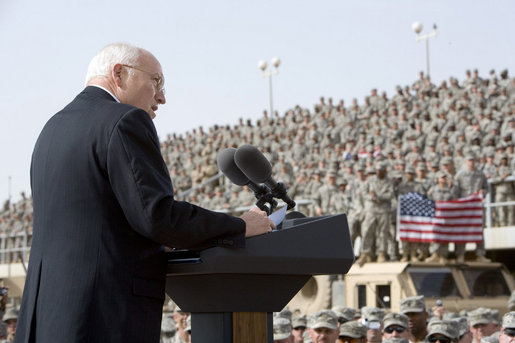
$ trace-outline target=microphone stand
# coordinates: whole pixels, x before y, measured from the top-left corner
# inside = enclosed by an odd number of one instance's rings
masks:
[[[279,182],[271,189],[271,193],[273,197],[283,200],[287,205],[287,209],[289,210],[295,207],[296,205],[295,201],[292,200],[287,194],[287,189],[284,183],[280,182]]]
[[[270,192],[266,186],[262,185],[252,190],[254,191],[254,195],[258,201],[256,202],[256,206],[267,213],[267,215],[269,215],[274,212],[277,206],[277,202],[274,198],[273,194]],[[268,202],[269,206],[266,206]]]

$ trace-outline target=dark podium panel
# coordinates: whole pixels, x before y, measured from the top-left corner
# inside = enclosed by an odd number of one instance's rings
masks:
[[[312,275],[325,274],[345,274],[354,262],[354,256],[349,233],[346,216],[342,214],[331,216],[285,220],[281,230],[265,235],[249,238],[244,249],[212,248],[200,252],[174,251],[168,254],[168,259],[166,292],[181,309],[192,313],[192,342],[232,342],[228,335],[231,331],[230,314],[243,312],[268,313],[266,318],[269,341],[272,333],[271,320],[271,313],[281,311]],[[217,332],[211,332],[217,325],[222,325]],[[237,325],[233,320],[232,326]]]

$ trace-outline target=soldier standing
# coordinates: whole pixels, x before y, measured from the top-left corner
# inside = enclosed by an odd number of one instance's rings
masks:
[[[336,183],[338,188],[338,191],[332,194],[330,200],[330,208],[329,213],[335,214],[344,213],[348,213],[349,203],[349,196],[346,190],[348,183],[344,178],[339,178]]]
[[[348,212],[347,211],[348,224],[351,236],[351,242],[354,244],[358,236],[362,237],[362,224],[365,216],[364,203],[365,185],[367,176],[365,172],[365,164],[359,163],[356,168],[357,177],[350,183],[348,192],[350,196],[350,200]]]
[[[337,185],[336,187],[336,183],[337,171],[329,171],[326,177],[326,184],[319,188],[317,193],[313,200],[314,200],[316,205],[315,208],[315,214],[318,216],[325,214],[329,214],[331,209],[330,201],[333,196],[334,195],[339,192]]]
[[[319,189],[323,186],[323,182],[321,180],[321,172],[317,170],[314,170],[312,176],[311,180],[309,181],[307,186],[306,189],[306,195],[307,195],[309,199],[314,199],[317,195]],[[315,214],[315,209],[316,205],[315,203],[310,207],[309,211],[308,216],[314,216]]]
[[[495,202],[501,202],[512,201],[514,198],[515,191],[513,182],[505,182],[506,178],[512,174],[510,166],[508,164],[508,154],[502,153],[500,161],[500,165],[498,169],[492,177],[492,184],[495,185]],[[497,208],[497,215],[500,226],[514,225],[514,211],[512,206],[503,206]]]
[[[377,252],[377,262],[382,262],[386,261],[386,254],[387,246],[394,237],[390,237],[389,231],[390,219],[390,204],[394,197],[394,191],[393,186],[387,175],[386,164],[382,162],[376,163],[376,175],[366,180],[365,191],[365,217],[363,225],[363,241],[361,249],[361,257],[355,262],[361,266],[367,262],[371,262],[373,254],[374,244]]]
[[[428,198],[432,200],[439,201],[446,201],[451,200],[455,198],[455,190],[452,186],[448,179],[448,175],[444,171],[440,171],[436,173],[437,184],[430,188],[428,192]],[[447,260],[448,247],[447,244],[439,243],[432,243],[430,249],[433,252],[431,256],[426,259],[425,258],[425,262],[432,262],[445,263]]]
[[[411,165],[406,167],[405,180],[400,183],[398,187],[398,196],[407,194],[411,192],[416,192],[420,194],[425,194],[425,191],[423,187],[420,183],[415,181],[415,168]],[[417,256],[417,252],[419,247],[419,243],[406,241],[403,241],[402,245],[403,249],[401,260],[403,262],[412,261],[410,262],[415,262],[419,261]]]
[[[473,153],[468,153],[466,156],[466,164],[465,169],[463,169],[456,175],[455,182],[457,197],[460,198],[468,196],[478,192],[483,195],[487,190],[487,181],[483,172],[476,169],[475,163],[476,157]],[[484,243],[478,243],[476,251],[476,260],[480,262],[490,262],[490,260],[485,257]],[[465,248],[465,244],[454,243],[456,247],[457,263],[464,263]]]

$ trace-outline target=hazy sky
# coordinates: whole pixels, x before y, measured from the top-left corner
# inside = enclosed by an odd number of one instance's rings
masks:
[[[150,50],[161,62],[166,78],[167,104],[159,108],[155,122],[160,138],[171,132],[184,132],[200,125],[207,127],[213,124],[235,124],[239,117],[256,119],[268,105],[268,81],[262,78],[256,62],[276,56],[281,58],[280,74],[274,78],[274,107],[281,112],[297,104],[311,108],[321,95],[349,103],[354,96],[360,100],[375,87],[391,96],[396,84],[411,84],[417,77],[418,71],[426,69],[424,42],[416,42],[411,23],[418,20],[424,24],[423,33],[430,32],[434,22],[438,25],[439,37],[430,40],[431,74],[434,83],[455,75],[462,81],[465,69],[478,67],[482,76],[487,76],[489,70],[510,69],[510,75],[515,74],[515,0],[494,1],[338,0],[212,1],[54,0],[0,0],[0,65],[2,69],[0,85],[1,120],[0,131],[0,202],[9,196],[8,177],[12,177],[11,192],[15,201],[22,190],[30,192],[29,173],[31,153],[36,139],[45,122],[57,111],[66,105],[82,89],[88,63],[99,49],[111,42],[127,41]]]

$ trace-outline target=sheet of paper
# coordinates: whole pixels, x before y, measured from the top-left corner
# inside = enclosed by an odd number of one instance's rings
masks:
[[[283,207],[271,214],[269,217],[276,226],[276,227],[284,220],[287,208],[287,206],[283,206]]]

